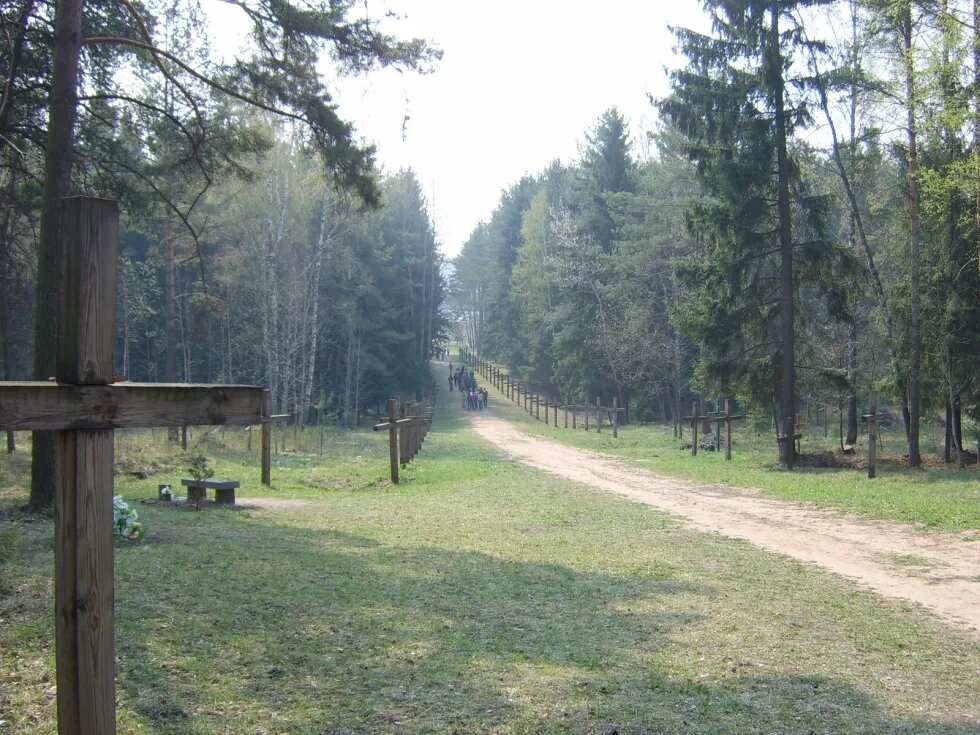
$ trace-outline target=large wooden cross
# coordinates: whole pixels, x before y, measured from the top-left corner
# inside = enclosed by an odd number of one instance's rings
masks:
[[[55,431],[54,473],[56,486],[55,595],[58,730],[60,735],[111,735],[115,733],[114,540],[112,515],[114,428],[259,423],[268,431],[268,391],[252,386],[114,383],[112,353],[114,345],[119,234],[117,202],[79,197],[62,201],[61,232],[66,254],[61,281],[65,290],[57,320],[56,382],[0,383],[0,429]]]

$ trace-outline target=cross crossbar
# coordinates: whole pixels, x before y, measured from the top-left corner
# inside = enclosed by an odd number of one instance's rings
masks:
[[[64,260],[56,265],[61,271],[63,293],[49,316],[57,321],[56,382],[0,383],[0,429],[54,431],[52,464],[55,481],[55,607],[58,727],[60,735],[113,735],[115,731],[115,670],[112,500],[113,488],[113,429],[201,424],[263,424],[263,442],[267,442],[270,408],[268,391],[250,386],[114,383],[112,375],[119,237],[118,205],[113,201],[76,197],[61,202],[60,235]],[[263,482],[268,483],[268,466],[263,462]]]
[[[213,386],[186,384],[117,383],[105,385],[78,385],[49,382],[0,382],[0,430],[98,430],[193,425],[246,425],[262,422],[262,388],[251,386]]]

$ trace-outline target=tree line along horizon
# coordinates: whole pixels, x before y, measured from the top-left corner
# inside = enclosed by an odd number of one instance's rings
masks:
[[[900,414],[912,468],[921,465],[920,426],[937,419],[945,426],[945,458],[963,463],[966,443],[980,442],[980,2],[942,2],[782,0],[778,2],[703,3],[715,20],[710,34],[673,29],[686,65],[670,73],[671,93],[654,101],[661,123],[649,137],[655,153],[642,159],[633,152],[627,122],[615,107],[606,111],[587,134],[577,162],[556,162],[506,188],[490,218],[476,227],[455,259],[451,299],[464,343],[565,404],[615,396],[641,418],[680,422],[699,397],[738,397],[762,430],[773,430],[781,463],[792,468],[798,405],[802,401],[840,407],[845,443],[854,445],[870,392],[877,393]],[[811,37],[829,26],[837,30],[831,42]]]
[[[694,395],[735,395],[756,414],[771,415],[778,434],[792,433],[797,396],[844,401],[850,439],[868,391],[875,390],[902,409],[912,465],[919,464],[918,429],[923,416],[945,411],[953,446],[963,448],[963,421],[979,420],[980,294],[977,3],[898,0],[703,2],[716,21],[708,36],[677,28],[677,43],[688,62],[671,74],[672,92],[661,101],[653,155],[641,159],[632,151],[621,114],[609,109],[588,134],[578,162],[557,163],[510,186],[447,270],[419,182],[413,171],[379,172],[370,146],[356,143],[315,69],[325,47],[339,72],[356,73],[385,65],[427,72],[440,53],[424,40],[386,37],[370,19],[348,18],[354,2],[294,14],[287,3],[264,4],[266,14],[250,14],[259,43],[254,57],[223,64],[210,58],[199,10],[182,0],[88,1],[68,147],[54,132],[56,6],[21,0],[0,13],[13,52],[0,61],[7,87],[0,110],[0,344],[4,380],[46,376],[52,348],[44,308],[58,294],[49,207],[54,194],[88,193],[119,198],[125,211],[116,353],[119,373],[135,380],[255,383],[270,387],[276,413],[289,413],[298,424],[331,419],[352,427],[359,413],[396,393],[419,394],[429,385],[428,359],[451,331],[532,383],[563,398],[615,395],[639,417],[677,420]],[[813,14],[831,12],[848,29],[829,44],[808,38]],[[816,147],[807,133],[832,124],[832,145]],[[793,466],[793,442],[781,442],[781,460]],[[51,174],[61,151],[73,167]],[[117,88],[124,69],[132,88]]]

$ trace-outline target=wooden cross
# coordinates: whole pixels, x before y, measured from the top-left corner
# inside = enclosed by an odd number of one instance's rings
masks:
[[[0,429],[55,431],[54,471],[56,488],[55,595],[58,727],[60,735],[111,735],[115,733],[114,538],[112,517],[114,429],[123,428],[212,424],[266,424],[268,392],[254,386],[113,383],[118,247],[118,204],[112,201],[77,197],[62,201],[61,234],[66,255],[61,274],[64,294],[57,319],[56,382],[0,383]]]
[[[877,397],[876,393],[872,392],[869,397],[869,414],[862,415],[861,419],[868,424],[868,478],[873,480],[876,476],[876,459],[878,432],[878,425],[879,419],[886,417],[886,414],[877,412]]]
[[[801,433],[806,426],[806,420],[802,417],[798,416],[794,428],[795,430],[794,437],[796,445],[796,453],[798,457],[802,452],[801,442],[803,434]]]
[[[692,429],[692,456],[696,456],[698,447],[698,430],[699,422],[710,417],[709,415],[699,415],[699,401],[692,402],[692,415],[684,418],[690,420]]]
[[[373,426],[374,431],[389,430],[389,451],[391,478],[393,484],[399,484],[399,459],[403,469],[418,454],[434,415],[430,407],[420,403],[415,403],[404,406],[399,412],[399,400],[392,399],[387,402],[388,421]],[[402,418],[396,417],[400,411]]]
[[[725,399],[724,404],[724,412],[715,414],[713,418],[719,424],[724,422],[726,430],[726,438],[725,461],[731,461],[731,451],[732,437],[731,430],[733,421],[746,418],[746,415],[734,415],[732,405],[733,401],[730,399]]]
[[[373,425],[374,432],[387,429],[389,433],[390,476],[393,484],[399,484],[399,469],[398,432],[397,405],[398,403],[396,399],[389,399],[387,402],[387,413],[388,421],[384,423]]]

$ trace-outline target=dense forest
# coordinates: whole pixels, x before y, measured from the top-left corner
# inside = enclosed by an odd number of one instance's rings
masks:
[[[673,31],[687,65],[670,73],[671,93],[656,101],[661,123],[649,136],[651,155],[639,156],[623,115],[609,108],[585,135],[578,160],[551,166],[506,188],[490,218],[474,230],[454,263],[453,305],[461,340],[566,403],[617,396],[636,418],[681,422],[695,400],[736,395],[760,430],[791,437],[805,403],[839,410],[846,444],[853,444],[871,391],[887,399],[906,431],[910,466],[920,465],[920,425],[936,420],[946,427],[946,460],[956,460],[980,417],[980,113],[980,3],[973,1],[788,0],[736,3],[706,0],[714,29],[706,35],[679,28]],[[794,442],[781,440],[781,463],[793,466]]]
[[[635,419],[681,422],[694,400],[736,396],[759,429],[774,431],[783,465],[794,465],[793,435],[805,406],[838,407],[845,427],[842,443],[853,444],[870,393],[881,394],[900,417],[908,439],[909,465],[920,465],[920,425],[938,419],[946,428],[946,457],[958,457],[980,417],[980,156],[980,0],[788,0],[702,3],[714,22],[710,34],[674,29],[683,64],[670,73],[671,93],[651,101],[660,118],[639,152],[624,115],[612,107],[587,131],[577,161],[557,162],[505,189],[493,214],[475,229],[447,270],[420,185],[413,171],[381,172],[329,94],[321,69],[345,76],[384,67],[431,72],[441,53],[425,40],[389,37],[350,0],[302,13],[286,3],[237,4],[252,24],[252,56],[215,59],[200,7],[177,0],[86,3],[83,24],[80,6],[23,0],[4,5],[0,124],[0,370],[5,380],[52,375],[52,312],[58,297],[57,201],[71,193],[118,198],[125,214],[119,290],[117,372],[133,380],[256,383],[270,387],[275,409],[300,424],[327,419],[353,426],[360,412],[394,393],[424,393],[430,353],[454,329],[460,339],[563,401],[616,396]]]
[[[151,0],[145,3],[86,2],[77,61],[73,139],[59,139],[55,118],[61,4],[25,0],[4,5],[2,19],[5,46],[0,69],[4,82],[0,121],[0,379],[44,378],[52,373],[41,349],[57,285],[57,258],[45,230],[45,202],[52,189],[51,167],[67,159],[71,171],[58,193],[118,198],[124,209],[118,313],[117,373],[135,381],[256,383],[271,389],[274,411],[289,414],[298,425],[328,419],[354,426],[360,413],[393,394],[420,394],[428,389],[430,352],[444,335],[442,261],[422,190],[413,171],[380,172],[371,146],[356,141],[319,76],[318,65],[327,58],[341,75],[387,66],[426,72],[440,55],[425,42],[384,36],[373,20],[357,17],[353,3],[331,3],[329,14],[294,14],[284,3],[248,10],[256,43],[254,55],[221,62],[209,50],[206,18],[196,3]]]

